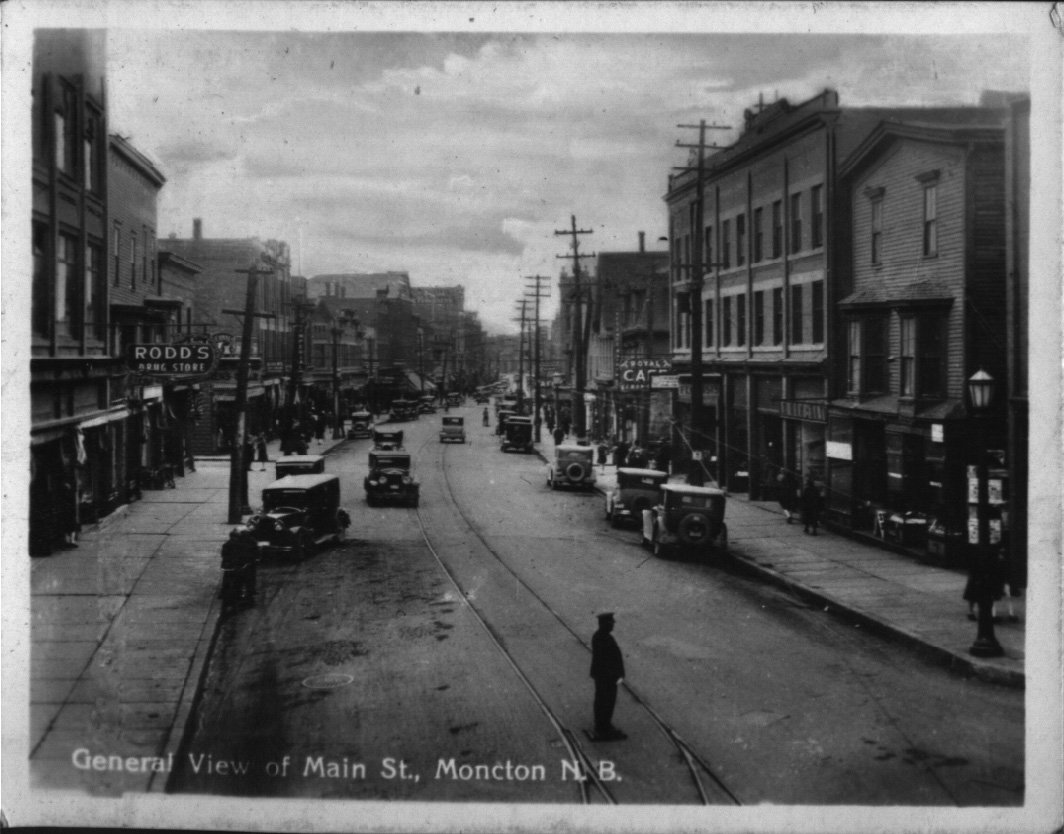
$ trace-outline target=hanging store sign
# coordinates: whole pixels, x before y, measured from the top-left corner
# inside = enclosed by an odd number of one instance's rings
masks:
[[[207,342],[195,343],[173,344],[135,344],[129,347],[129,367],[131,371],[146,376],[156,377],[197,376],[210,373],[218,359],[214,345]]]
[[[670,359],[664,358],[653,359],[649,358],[626,358],[618,361],[617,372],[617,378],[619,390],[626,391],[633,391],[644,390],[652,385],[651,379],[658,373],[667,373],[672,370],[672,363]]]
[[[679,375],[667,374],[655,374],[651,379],[651,388],[660,390],[663,389],[678,389],[680,386],[679,379]]]
[[[781,400],[779,404],[779,413],[781,418],[823,423],[827,423],[827,403],[798,400]]]

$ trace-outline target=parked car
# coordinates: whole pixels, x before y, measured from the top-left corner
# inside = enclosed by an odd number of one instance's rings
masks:
[[[490,403],[490,396],[487,394],[478,392],[474,397],[475,404],[479,405],[486,404]]]
[[[419,398],[418,405],[419,413],[424,414],[435,414],[437,410],[433,395],[426,395]]]
[[[399,450],[403,448],[404,434],[403,430],[374,430],[373,435],[374,445],[374,449],[383,451],[394,450]]]
[[[418,416],[418,405],[417,401],[411,400],[399,399],[392,402],[390,413],[390,418],[392,422],[400,422],[412,420],[416,420]]]
[[[414,507],[418,507],[420,484],[411,475],[412,465],[411,454],[401,451],[387,451],[375,449],[369,452],[369,473],[364,482],[367,504],[377,506],[383,503],[399,503]]]
[[[363,410],[352,412],[351,419],[351,426],[347,433],[348,439],[368,438],[372,436],[373,432],[373,420],[370,412]]]
[[[290,554],[297,559],[306,558],[317,545],[330,541],[343,542],[351,521],[350,516],[340,505],[340,481],[336,474],[285,475],[262,490],[262,508],[247,520],[247,526],[258,543],[261,552],[277,552]]]
[[[463,405],[464,397],[460,394],[448,394],[446,400],[448,407],[459,407]]]
[[[453,442],[466,443],[466,436],[464,426],[464,418],[457,416],[443,416],[441,428],[439,435],[440,442]]]
[[[547,485],[553,490],[563,487],[582,489],[591,489],[596,481],[593,458],[594,447],[567,444],[555,447],[555,460],[548,465]]]
[[[701,554],[709,554],[712,549],[722,556],[727,552],[728,540],[727,527],[724,521],[726,496],[722,490],[715,487],[703,487],[678,484],[664,484],[660,487],[658,504],[642,513],[642,545],[652,547],[656,556],[664,557],[674,548],[682,548]]]
[[[275,479],[280,479],[288,475],[313,474],[320,474],[325,472],[325,458],[321,455],[306,455],[289,455],[278,458],[275,464]]]
[[[614,528],[619,527],[626,521],[634,521],[641,523],[643,511],[651,508],[657,503],[660,487],[668,481],[668,473],[659,470],[638,468],[619,467],[617,471],[617,484],[606,493],[605,502],[605,511],[606,517]]]
[[[501,451],[505,452],[511,450],[530,453],[533,451],[533,422],[531,417],[511,416],[505,422],[501,443]]]
[[[505,425],[507,420],[517,414],[515,410],[507,409],[502,409],[497,412],[497,418],[495,430],[495,434],[499,436],[503,436],[505,432]]]

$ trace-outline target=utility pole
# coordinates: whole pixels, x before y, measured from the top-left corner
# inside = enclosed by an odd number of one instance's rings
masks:
[[[292,357],[288,388],[284,422],[282,428],[282,448],[286,450],[290,448],[298,394],[302,375],[305,338],[306,315],[315,307],[301,295],[293,296],[289,304],[293,305],[295,317],[292,332]]]
[[[554,235],[571,235],[572,254],[568,256],[555,256],[559,258],[572,257],[574,286],[572,297],[575,303],[575,314],[573,320],[573,343],[575,376],[571,402],[572,422],[577,444],[586,445],[586,417],[584,395],[586,384],[586,369],[587,339],[581,318],[583,297],[581,278],[580,259],[594,257],[594,253],[580,255],[578,234],[591,234],[594,230],[578,230],[576,226],[575,215],[571,215],[571,230],[555,230]],[[588,325],[590,325],[591,299],[588,299]]]
[[[519,335],[518,364],[518,375],[517,402],[518,414],[523,414],[524,406],[524,340],[527,300],[523,298],[518,302],[520,315],[512,321],[519,322],[520,328]]]
[[[236,416],[230,463],[228,514],[228,524],[240,524],[243,514],[249,513],[247,486],[247,468],[249,461],[245,460],[247,393],[250,369],[251,345],[254,332],[254,321],[255,317],[274,318],[274,313],[255,313],[258,279],[258,264],[253,262],[247,270],[233,270],[247,275],[247,283],[245,307],[242,311],[225,309],[223,313],[243,316],[241,349],[237,373],[234,408]]]
[[[535,298],[535,312],[534,325],[535,329],[534,368],[534,443],[541,443],[541,408],[542,404],[540,386],[540,362],[541,358],[540,349],[541,328],[540,317],[540,299],[549,297],[550,278],[543,276],[536,275],[525,278],[526,280],[535,282],[526,293],[526,298]],[[546,281],[546,293],[540,292],[544,287]]]
[[[681,129],[699,129],[699,140],[697,145],[682,144],[678,140],[675,146],[697,149],[696,184],[693,225],[691,230],[693,263],[686,265],[688,271],[687,290],[691,320],[691,408],[690,443],[692,451],[692,460],[687,479],[689,484],[699,486],[704,485],[706,470],[702,459],[703,441],[703,389],[702,344],[703,327],[702,310],[702,293],[705,267],[702,245],[704,222],[705,137],[707,128],[729,129],[723,126],[709,125],[703,118],[698,125],[676,125]]]

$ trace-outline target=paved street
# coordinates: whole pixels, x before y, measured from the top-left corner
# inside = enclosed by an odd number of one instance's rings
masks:
[[[539,455],[503,455],[473,409],[465,408],[471,444],[442,447],[435,438],[438,417],[404,425],[423,485],[420,509],[365,507],[362,484],[369,441],[346,442],[329,454],[328,469],[341,475],[345,505],[355,516],[350,538],[300,564],[272,562],[260,569],[260,605],[220,619],[216,598],[227,466],[206,460],[174,490],[154,492],[63,556],[34,561],[33,766],[39,782],[105,792],[152,789],[250,795],[546,802],[604,802],[604,792],[583,792],[563,763],[580,756],[623,778],[604,785],[618,803],[701,802],[681,749],[692,756],[709,803],[1019,804],[1023,795],[1023,692],[943,669],[940,655],[870,633],[861,619],[837,618],[802,595],[740,569],[772,552],[810,561],[817,551],[875,561],[881,551],[831,536],[807,538],[768,509],[733,498],[727,509],[736,562],[657,561],[638,545],[638,532],[608,527],[599,494],[550,493]],[[598,609],[615,609],[628,673],[615,718],[632,738],[616,745],[592,744],[581,733],[590,723],[589,642]],[[92,753],[174,757],[173,772],[78,769],[71,758],[79,747]],[[936,615],[971,633],[959,596]],[[907,583],[934,573],[889,554]],[[273,475],[254,472],[253,497]],[[504,766],[478,779],[475,765]],[[797,578],[790,561],[776,571]]]

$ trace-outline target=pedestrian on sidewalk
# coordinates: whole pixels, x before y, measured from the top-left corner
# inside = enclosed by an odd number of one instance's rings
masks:
[[[263,465],[260,471],[266,471],[266,465],[269,460],[268,455],[267,440],[264,432],[256,435],[254,443],[255,447],[257,461]]]
[[[553,430],[553,435],[555,446],[561,446],[565,438],[565,433],[561,426],[559,426]]]
[[[592,661],[590,675],[595,682],[594,713],[594,732],[596,740],[623,740],[628,736],[611,723],[616,701],[618,687],[623,680],[625,673],[622,653],[612,635],[615,619],[613,612],[605,612],[598,615],[598,629],[592,637]]]
[[[613,462],[616,467],[622,467],[626,465],[626,462],[629,451],[629,445],[623,440],[618,440],[615,445],[613,451]]]
[[[797,512],[798,496],[798,486],[797,479],[793,473],[783,469],[777,477],[777,483],[779,492],[778,499],[785,516],[787,524],[791,524],[793,515]]]
[[[671,458],[671,450],[668,442],[665,438],[658,442],[658,445],[654,455],[654,468],[659,471],[669,473],[669,469]]]
[[[318,445],[323,445],[326,423],[325,417],[322,413],[316,412],[314,415],[314,435]]]
[[[486,406],[483,410],[482,419],[482,423],[483,427],[490,427],[490,422],[489,411]]]
[[[597,441],[597,461],[600,466],[601,471],[604,472],[604,469],[607,462],[608,452],[609,451],[607,445],[604,441]]]
[[[802,520],[804,527],[804,532],[816,536],[822,509],[823,500],[819,489],[814,482],[812,475],[808,475],[800,499]]]

